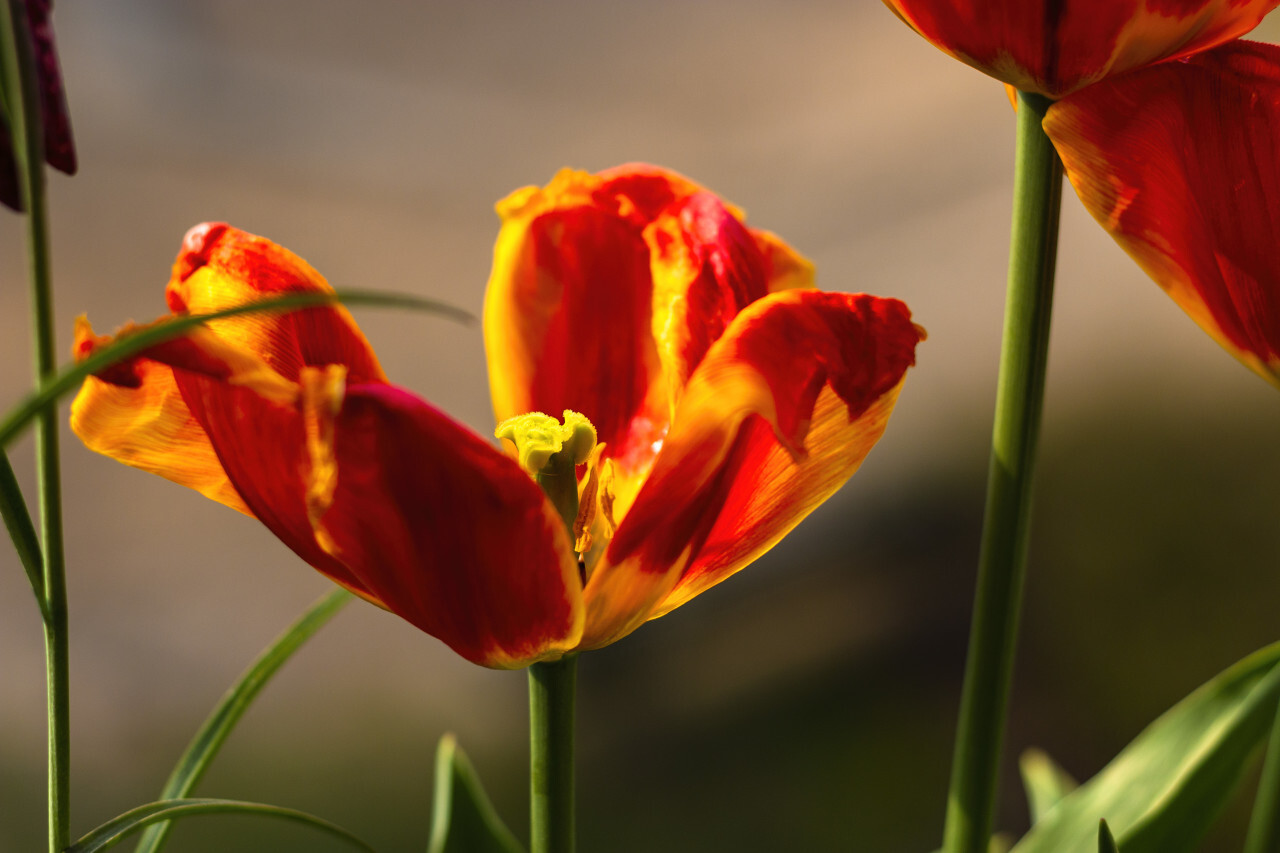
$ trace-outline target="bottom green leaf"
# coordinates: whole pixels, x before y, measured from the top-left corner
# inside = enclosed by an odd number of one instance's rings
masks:
[[[1046,753],[1038,749],[1027,749],[1020,758],[1019,765],[1027,798],[1032,824],[1039,822],[1052,807],[1078,787],[1077,782]]]
[[[486,794],[474,768],[451,733],[441,737],[437,750],[432,825],[428,853],[523,853],[523,847],[501,820]]]
[[[1255,752],[1268,733],[1280,695],[1280,643],[1249,656],[1200,687],[1147,727],[1105,769],[1053,807],[1014,848],[1014,853],[1090,853],[1097,849],[1099,819],[1107,818],[1120,848],[1127,853],[1181,853],[1193,850],[1213,822]]]
[[[98,827],[67,848],[65,853],[95,853],[109,849],[128,835],[150,824],[195,815],[223,814],[228,813],[255,814],[307,824],[346,841],[361,849],[375,853],[372,847],[348,831],[332,823],[304,812],[260,803],[221,799],[193,798],[164,800],[137,807]]]

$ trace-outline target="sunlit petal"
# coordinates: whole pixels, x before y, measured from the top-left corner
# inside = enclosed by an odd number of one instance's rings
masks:
[[[564,170],[544,189],[528,188],[512,194],[497,206],[503,221],[485,301],[485,337],[495,414],[499,421],[530,411],[557,412],[569,409],[586,414],[615,454],[625,454],[635,444],[633,422],[647,417],[657,397],[659,364],[650,331],[651,289],[648,248],[642,237],[644,222],[633,221],[634,207],[620,213],[617,198],[597,199],[604,182],[597,176]]]
[[[668,610],[734,572],[769,548],[850,477],[882,432],[921,333],[902,302],[869,296],[799,290],[766,296],[741,312],[694,371],[655,465],[587,584],[588,629],[583,642],[588,648],[612,642],[652,616]]]

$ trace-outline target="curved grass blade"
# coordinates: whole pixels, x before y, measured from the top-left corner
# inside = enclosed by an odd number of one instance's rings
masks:
[[[1027,749],[1020,757],[1019,766],[1027,798],[1032,825],[1036,823],[1059,801],[1078,787],[1078,783],[1045,752],[1038,749]]]
[[[471,314],[439,301],[408,295],[368,291],[345,290],[332,293],[301,293],[250,302],[220,311],[206,314],[180,316],[162,324],[146,328],[102,348],[85,360],[57,372],[6,414],[0,424],[0,447],[6,446],[45,408],[76,387],[88,376],[159,343],[178,337],[194,327],[208,321],[249,313],[296,310],[340,303],[347,305],[363,305],[404,308],[440,314],[460,322],[471,323],[476,320]]]
[[[1227,799],[1256,750],[1268,734],[1280,700],[1280,643],[1267,647],[1242,660],[1197,689],[1147,727],[1108,766],[1074,792],[1061,800],[1014,848],[1014,853],[1091,853],[1097,848],[1097,821],[1105,815],[1124,853],[1182,853],[1194,850]]]
[[[47,621],[49,612],[44,590],[42,549],[30,513],[14,471],[6,453],[0,448],[0,513],[20,561],[26,571],[43,618]]]
[[[98,853],[114,846],[129,834],[157,821],[166,821],[188,816],[235,813],[242,814],[255,814],[303,823],[342,839],[363,850],[376,853],[372,847],[342,827],[304,812],[260,803],[232,800],[199,798],[164,800],[137,807],[96,828],[66,849],[63,853]]]
[[[446,734],[441,739],[437,748],[432,824],[428,853],[523,853],[523,848],[501,820],[483,788],[476,771],[452,734]]]
[[[291,655],[355,596],[342,589],[335,589],[321,598],[271,644],[261,654],[226,693],[189,744],[172,772],[161,793],[160,801],[177,800],[190,794],[213,760],[236,724],[260,691]],[[136,853],[158,853],[167,839],[172,826],[166,821],[147,828],[136,849]]]

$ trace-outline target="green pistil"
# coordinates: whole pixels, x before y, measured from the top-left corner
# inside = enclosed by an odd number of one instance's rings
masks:
[[[516,448],[519,464],[530,474],[555,506],[565,524],[570,540],[574,539],[574,528],[578,513],[578,496],[576,466],[586,462],[597,441],[596,429],[586,417],[570,410],[565,410],[563,423],[550,416],[537,412],[512,417],[499,424],[495,432],[496,438],[510,440]]]

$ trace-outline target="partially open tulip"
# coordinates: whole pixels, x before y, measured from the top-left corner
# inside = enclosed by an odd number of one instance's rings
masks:
[[[50,18],[52,0],[17,0],[18,5],[24,9],[32,43],[33,58],[36,67],[45,161],[66,174],[74,174],[78,166],[72,138],[68,111]],[[11,136],[2,105],[0,105],[0,203],[16,211],[23,210]]]
[[[90,448],[192,487],[259,519],[305,560],[340,584],[439,638],[472,662],[508,669],[607,644],[693,597],[758,557],[850,477],[882,432],[922,334],[898,300],[806,289],[810,268],[775,237],[745,228],[737,212],[684,178],[649,167],[629,167],[596,176],[564,172],[545,190],[523,189],[499,205],[504,219],[486,304],[486,339],[495,399],[505,451],[384,378],[372,351],[344,309],[328,308],[221,319],[89,380],[73,404],[72,427]],[[205,313],[273,293],[328,289],[306,262],[271,242],[219,223],[188,233],[166,292],[171,311]],[[82,322],[76,333],[81,357],[102,343]]]
[[[941,49],[1016,88],[1061,99],[1049,106],[1043,125],[1063,161],[1067,176],[1090,213],[1191,318],[1241,361],[1273,383],[1280,385],[1280,231],[1275,214],[1280,196],[1280,48],[1235,38],[1253,28],[1280,0],[1058,0],[884,0],[900,17]]]

